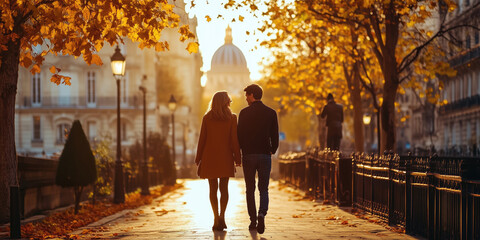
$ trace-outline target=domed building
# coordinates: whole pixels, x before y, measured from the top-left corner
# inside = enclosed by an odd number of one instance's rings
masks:
[[[243,89],[250,84],[250,74],[245,57],[241,50],[233,44],[232,29],[228,26],[226,30],[225,43],[213,55],[211,63],[211,70],[207,72],[207,80],[204,93],[206,97],[211,97],[216,91],[225,90],[231,95],[235,97],[243,96]]]

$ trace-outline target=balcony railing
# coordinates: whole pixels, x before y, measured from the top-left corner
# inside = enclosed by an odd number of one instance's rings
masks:
[[[19,108],[116,108],[117,104],[117,97],[97,97],[94,102],[88,102],[86,97],[73,96],[65,97],[42,97],[41,102],[37,103],[33,103],[31,97],[27,96],[19,100]],[[141,99],[135,96],[131,96],[124,99],[127,101],[121,101],[122,108],[141,108],[142,104]]]
[[[461,53],[460,55],[456,56],[449,60],[451,67],[455,67],[466,64],[475,59],[480,57],[480,46],[477,46],[473,48],[466,52]]]
[[[440,107],[440,113],[447,113],[453,111],[457,111],[466,108],[474,106],[479,106],[480,104],[480,94],[479,96],[478,94],[471,97],[469,97],[462,99],[456,101],[445,105]]]

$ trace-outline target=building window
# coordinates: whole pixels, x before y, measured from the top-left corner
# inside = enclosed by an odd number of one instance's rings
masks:
[[[121,126],[121,139],[122,141],[126,141],[127,139],[127,128],[126,123],[122,121]]]
[[[89,71],[87,74],[87,103],[90,104],[95,103],[96,101],[96,81],[96,77],[95,72]]]
[[[470,35],[468,34],[466,34],[466,40],[465,38],[466,43],[466,47],[467,49],[471,48],[471,42]]]
[[[91,141],[95,140],[95,139],[97,136],[97,127],[96,122],[92,121],[88,121],[90,122],[87,122],[88,134],[88,136],[90,140]]]
[[[64,123],[57,125],[57,143],[59,143],[64,144],[66,141],[67,140],[70,129],[70,125],[65,123]]]
[[[479,31],[475,31],[474,36],[474,41],[475,45],[479,44]]]
[[[459,78],[459,99],[463,99],[464,97],[464,76],[463,76]]]
[[[476,140],[477,146],[480,146],[480,120],[477,116],[476,125]]]
[[[39,73],[35,73],[32,77],[32,104],[37,106],[41,104],[41,80],[40,75]]]
[[[456,100],[455,95],[455,81],[453,81],[451,85],[451,102],[454,102]]]
[[[466,144],[469,145],[471,144],[472,137],[471,124],[470,120],[468,120],[466,126]]]
[[[455,146],[456,144],[456,134],[455,127],[455,123],[452,123],[450,127],[450,131],[452,138],[452,146]]]
[[[472,77],[473,73],[467,75],[468,80],[466,81],[468,81],[467,86],[468,84],[467,93],[467,97],[471,97],[472,95]]]
[[[480,71],[476,73],[477,77],[477,94],[480,94]]]
[[[42,140],[41,139],[41,125],[40,116],[34,116],[33,119],[33,140],[36,141]]]

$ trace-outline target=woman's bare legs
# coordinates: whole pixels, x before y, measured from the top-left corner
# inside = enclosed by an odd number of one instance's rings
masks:
[[[225,213],[229,197],[228,188],[229,177],[224,177],[224,178],[220,178],[220,191],[221,195],[220,200],[220,216],[219,214],[220,220],[220,227],[225,228],[227,228],[226,224],[224,220]]]
[[[212,230],[217,230],[218,228],[218,217],[219,219],[218,204],[217,194],[218,188],[218,179],[216,178],[211,178],[213,179],[208,179],[210,192],[209,194],[211,206],[214,214],[214,224],[212,228]]]

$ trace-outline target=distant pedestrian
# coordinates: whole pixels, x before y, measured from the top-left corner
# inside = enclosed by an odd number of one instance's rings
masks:
[[[241,162],[240,151],[237,134],[237,119],[236,115],[232,113],[230,107],[231,99],[225,91],[215,93],[210,103],[209,109],[202,119],[201,130],[198,143],[195,162],[198,167],[198,174],[200,178],[207,178],[209,183],[210,195],[210,201],[214,216],[214,224],[211,230],[217,230],[222,231],[227,227],[224,218],[229,196],[228,191],[228,187],[229,177],[234,177],[235,170],[235,166],[241,166]],[[218,188],[220,188],[220,211],[219,213],[217,194]]]
[[[330,92],[327,97],[327,105],[323,109],[321,115],[322,119],[326,117],[327,135],[327,148],[330,148],[331,150],[335,150],[339,151],[340,143],[342,136],[342,124],[344,119],[343,114],[343,109],[342,105],[336,103],[332,94]]]
[[[271,169],[271,155],[277,151],[279,140],[278,124],[276,111],[263,104],[261,100],[263,93],[262,88],[256,84],[251,84],[244,89],[247,102],[249,106],[240,111],[238,125],[238,137],[242,154],[242,159],[244,175],[246,186],[246,197],[248,213],[250,218],[250,222],[249,229],[252,230],[256,229],[258,233],[262,234],[265,229],[265,217],[267,213],[269,201],[268,188]],[[260,205],[257,213],[255,202],[255,177],[258,172],[258,187],[260,195]]]

